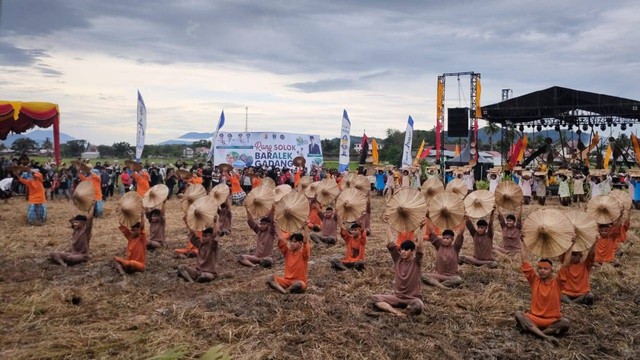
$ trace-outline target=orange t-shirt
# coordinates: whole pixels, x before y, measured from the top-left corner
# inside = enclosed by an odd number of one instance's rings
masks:
[[[625,230],[624,226],[612,226],[607,237],[601,237],[596,241],[596,245],[595,262],[602,263],[609,262],[613,262],[615,259],[615,254],[617,250],[618,245],[623,237]]]
[[[316,226],[321,227],[322,225],[322,220],[319,215],[318,210],[315,206],[310,205],[309,218],[309,223]]]
[[[198,176],[195,176],[188,180],[188,183],[193,184],[202,184],[203,182],[203,178]]]
[[[42,204],[46,203],[46,199],[45,192],[43,185],[43,178],[42,174],[35,172],[33,174],[33,179],[28,180],[18,176],[18,180],[28,188],[28,202],[31,204]]]
[[[590,292],[590,271],[594,262],[594,256],[587,256],[584,262],[582,262],[575,264],[570,264],[561,268],[557,276],[563,281],[562,288],[562,292],[571,296],[578,296],[586,294]],[[564,256],[570,256],[569,254]]]
[[[301,281],[307,284],[307,277],[308,261],[310,254],[310,245],[308,241],[303,243],[303,247],[296,251],[292,251],[289,249],[286,240],[280,239],[278,243],[278,247],[285,257],[284,280]]]
[[[260,178],[256,177],[253,177],[252,184],[252,189],[253,189],[261,185],[262,182]]]
[[[294,178],[294,189],[297,188],[299,182],[303,171],[299,170],[297,171],[296,172]]]
[[[562,317],[560,306],[561,304],[561,292],[563,281],[558,278],[550,278],[546,280],[542,280],[529,262],[521,264],[521,268],[530,285],[531,291],[531,304],[530,311],[527,315],[538,327],[547,327],[557,320]]]
[[[90,173],[90,175],[89,176],[85,176],[81,173],[79,173],[79,177],[81,181],[85,181],[88,180],[92,181],[94,189],[94,200],[98,201],[102,201],[101,180],[100,176],[94,173]]]
[[[147,193],[150,187],[149,183],[150,179],[149,174],[145,172],[143,172],[140,174],[134,171],[133,176],[136,182],[136,189],[137,193],[143,196]]]
[[[121,225],[120,228],[121,231],[128,240],[127,249],[127,260],[133,260],[138,262],[145,265],[146,247],[146,233],[143,231],[140,232],[138,237],[134,238],[132,237],[131,232],[127,227]]]
[[[238,193],[242,191],[242,189],[240,185],[240,179],[239,175],[235,174],[236,175],[232,175],[229,179],[231,183],[231,192],[234,193]]]
[[[346,253],[345,258],[341,261],[344,263],[352,263],[365,260],[365,247],[367,239],[366,235],[366,231],[361,231],[360,237],[356,238],[343,228],[340,233],[346,244]]]

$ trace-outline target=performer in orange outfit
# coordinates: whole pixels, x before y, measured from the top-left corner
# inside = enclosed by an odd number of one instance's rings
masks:
[[[557,276],[562,280],[562,302],[567,303],[575,303],[587,305],[593,305],[594,297],[590,290],[590,273],[594,263],[595,251],[595,242],[582,262],[582,252],[574,252],[569,249],[566,253],[561,256],[561,261],[563,261],[563,265]]]
[[[43,177],[37,169],[33,169],[31,177],[30,178],[26,172],[21,177],[17,177],[18,181],[27,187],[28,191],[28,200],[29,204],[27,212],[27,220],[30,225],[42,225],[46,220],[47,211],[46,206],[46,197],[43,182]]]
[[[96,173],[91,171],[85,175],[81,172],[78,173],[79,179],[82,181],[91,181],[93,185],[94,189],[94,198],[96,202],[94,208],[94,217],[98,217],[102,216],[103,212],[103,197],[101,185],[101,180],[100,176]]]
[[[616,253],[620,242],[624,235],[629,229],[625,226],[629,223],[620,224],[621,219],[619,219],[612,224],[599,224],[598,227],[599,236],[595,248],[595,262],[601,265],[604,263],[612,263],[614,267],[620,267],[620,261],[616,257]]]
[[[198,256],[198,247],[193,244],[197,241],[191,241],[191,237],[196,236],[200,238],[202,237],[202,233],[197,231],[194,235],[191,231],[189,236],[190,240],[187,243],[186,247],[181,249],[174,249],[177,258],[192,258]],[[188,229],[189,229],[186,219],[186,214],[183,218],[183,220]]]
[[[279,227],[276,221],[274,223],[279,241],[278,246],[285,258],[285,262],[284,277],[278,277],[274,275],[269,276],[266,283],[273,289],[283,294],[289,293],[301,293],[305,291],[307,287],[307,275],[308,263],[310,255],[310,231],[307,226],[303,228],[304,233],[294,233],[287,237]]]
[[[319,214],[322,212],[322,208],[315,198],[311,198],[309,201],[309,206],[310,210],[309,215],[309,222],[306,224],[309,228],[316,232],[320,231],[322,227],[322,220]]]
[[[339,216],[337,216],[337,222],[340,228],[340,233],[346,244],[346,255],[342,260],[336,259],[331,260],[331,267],[339,271],[343,271],[353,267],[355,270],[362,271],[365,267],[365,248],[367,240],[366,231],[359,222],[353,223],[348,230],[345,227]]]
[[[240,182],[240,176],[236,171],[232,171],[230,175],[229,180],[231,183],[232,203],[235,205],[241,205],[246,197],[246,193],[242,189]]]
[[[551,260],[544,258],[537,263],[537,272],[533,267],[529,261],[526,246],[522,243],[521,250],[521,269],[528,281],[531,289],[531,305],[530,310],[527,314],[520,311],[515,312],[515,318],[518,324],[522,329],[551,342],[555,343],[558,341],[551,336],[562,336],[567,332],[570,326],[570,321],[566,318],[562,317],[561,308],[561,299],[563,282],[561,278],[554,278],[552,264]]]
[[[122,275],[125,275],[126,273],[141,272],[145,271],[146,241],[146,234],[144,231],[144,218],[145,214],[142,210],[141,215],[140,222],[133,225],[129,229],[121,224],[119,228],[127,240],[126,259],[118,257],[114,257],[116,270]]]
[[[150,177],[146,169],[144,169],[140,172],[134,172],[133,175],[134,179],[136,183],[136,190],[138,194],[142,197],[147,193],[150,187],[149,183],[150,179]]]

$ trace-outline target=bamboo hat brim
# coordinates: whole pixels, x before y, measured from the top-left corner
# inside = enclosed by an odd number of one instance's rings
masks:
[[[424,182],[421,187],[421,192],[423,195],[427,204],[429,203],[431,198],[436,195],[445,191],[444,185],[440,179],[435,177],[431,177]]]
[[[576,241],[572,248],[572,251],[581,252],[590,249],[597,239],[598,231],[598,227],[596,223],[586,212],[577,210],[571,210],[564,213],[565,215],[570,221],[574,227],[574,231],[576,236]]]
[[[556,257],[564,253],[571,247],[573,238],[575,234],[574,227],[571,222],[561,211],[554,209],[547,209],[543,208],[531,213],[526,219],[523,225],[522,232],[524,243],[530,252],[542,257]]]
[[[294,166],[299,167],[305,167],[306,163],[306,159],[305,158],[301,156],[298,156],[294,158],[292,162]]]
[[[412,231],[419,227],[426,214],[427,206],[424,197],[418,189],[403,189],[392,196],[386,206],[385,213],[388,217],[389,225],[395,230],[401,232]]]
[[[338,197],[336,201],[335,211],[342,221],[351,222],[355,221],[360,218],[366,209],[366,203],[367,199],[365,193],[355,188],[351,188],[343,191]]]
[[[81,181],[76,187],[72,196],[74,204],[78,210],[84,212],[88,212],[92,205],[93,201],[95,197],[95,191],[94,186],[92,181]]]
[[[213,187],[210,192],[208,196],[213,198],[218,204],[222,204],[226,201],[230,194],[230,190],[228,185],[226,184],[222,184],[222,183]]]
[[[298,231],[304,226],[306,226],[310,211],[308,199],[302,193],[296,192],[291,192],[284,196],[280,201],[276,203],[275,212],[275,216],[279,226],[283,231],[291,233]]]
[[[623,207],[625,209],[629,209],[631,208],[633,204],[632,199],[629,193],[626,192],[618,189],[613,189],[609,194],[609,196],[611,196],[617,199]]]
[[[186,211],[190,205],[198,199],[207,195],[206,190],[202,184],[191,184],[184,193],[181,204],[183,211]]]
[[[524,198],[523,193],[521,188],[512,181],[504,181],[499,184],[496,188],[495,193],[495,201],[497,205],[503,208],[511,210],[517,209],[521,205]]]
[[[212,227],[217,216],[218,204],[213,198],[206,196],[196,199],[188,208],[186,216],[186,221],[189,228],[194,231],[202,231],[210,227]]]
[[[128,228],[137,223],[140,222],[143,209],[142,197],[135,191],[132,191],[127,193],[120,199],[118,211],[118,215],[119,223],[124,226]]]
[[[622,213],[623,208],[619,201],[615,197],[607,195],[593,197],[587,204],[587,214],[598,224],[608,224],[612,223],[619,218]]]
[[[495,205],[495,198],[493,194],[487,190],[476,190],[471,193],[465,198],[464,202],[466,214],[470,217],[475,218],[480,218],[484,217],[488,215],[492,212]]]
[[[176,172],[176,174],[179,178],[183,180],[187,180],[192,178],[192,174],[188,171],[184,169],[178,169]]]
[[[446,191],[452,193],[456,195],[462,199],[467,195],[468,190],[467,185],[464,181],[463,179],[456,178],[449,182],[446,187]]]
[[[223,164],[218,165],[218,170],[219,168],[220,173],[225,172],[229,173],[232,169],[233,171],[233,166],[229,164],[225,163],[221,163]]]
[[[271,188],[263,184],[251,190],[247,196],[244,202],[247,209],[253,216],[258,217],[262,217],[268,215],[272,208],[274,204],[274,189]]]
[[[162,204],[168,197],[169,189],[166,185],[162,184],[157,184],[150,188],[147,192],[142,198],[143,204],[145,208],[154,208]]]
[[[441,229],[453,229],[460,224],[464,217],[464,213],[465,213],[463,201],[459,196],[450,192],[444,192],[434,196],[429,203],[428,207],[430,219]]]
[[[299,181],[298,184],[298,191],[305,191],[305,190],[308,186],[314,182],[312,177],[308,176],[302,176]]]
[[[261,185],[271,189],[272,190],[274,190],[276,188],[276,184],[274,180],[272,178],[268,177],[264,176],[266,177],[261,178]]]
[[[316,192],[317,188],[320,183],[321,182],[314,182],[310,184],[304,189],[304,193],[306,197],[311,198],[315,198],[316,196]]]
[[[337,184],[335,180],[331,179],[323,179],[316,188],[316,198],[319,203],[323,205],[327,205],[331,203],[335,200],[338,195],[340,191]]]
[[[281,200],[284,196],[292,191],[292,189],[290,185],[286,184],[282,184],[282,185],[277,186],[274,191],[274,201],[277,202]]]

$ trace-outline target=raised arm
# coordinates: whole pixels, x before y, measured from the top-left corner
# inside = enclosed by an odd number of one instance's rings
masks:
[[[523,234],[522,239],[520,253],[521,257],[521,261],[523,264],[529,262],[528,253],[526,246],[526,245],[524,242],[524,236]]]
[[[466,214],[465,217],[465,223],[467,228],[472,236],[474,236],[476,233],[476,229],[471,220]]]
[[[94,211],[96,203],[96,200],[93,200],[92,204],[88,212],[87,217],[87,221],[92,221],[94,217]]]
[[[140,219],[140,231],[144,231],[145,225],[144,226],[145,222],[144,220],[145,216],[145,211],[144,208],[141,212]]]

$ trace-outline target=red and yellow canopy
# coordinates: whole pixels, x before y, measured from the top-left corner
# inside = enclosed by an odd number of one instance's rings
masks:
[[[54,148],[56,163],[60,163],[59,122],[59,110],[57,104],[42,102],[32,102],[6,101],[0,100],[0,140],[5,140],[10,132],[17,133],[22,133],[36,126],[43,128],[53,126]]]

